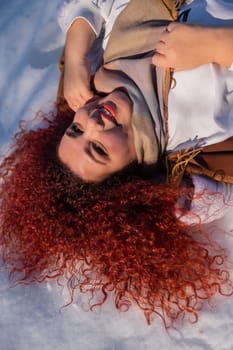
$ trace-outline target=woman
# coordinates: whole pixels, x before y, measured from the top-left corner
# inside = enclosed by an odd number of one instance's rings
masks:
[[[188,182],[178,189],[160,184],[135,176],[135,167],[130,167],[98,184],[89,184],[79,180],[68,168],[61,164],[56,156],[57,143],[73,116],[70,112],[60,110],[54,120],[47,116],[47,127],[29,131],[22,129],[16,137],[12,152],[3,162],[0,168],[1,183],[0,230],[0,242],[3,261],[10,274],[11,280],[26,284],[54,279],[60,284],[67,284],[72,302],[78,292],[86,294],[90,309],[105,302],[108,297],[113,298],[118,309],[125,311],[132,305],[137,305],[144,313],[149,324],[157,314],[161,317],[166,327],[183,318],[195,322],[204,302],[216,294],[231,295],[232,289],[226,259],[227,253],[211,240],[201,223],[201,219],[208,222],[222,215],[233,203],[232,192],[226,184],[214,182],[212,191],[216,191],[215,196],[205,187],[205,183],[197,177],[192,178],[196,187],[196,195]],[[224,199],[221,190],[229,195]]]
[[[184,170],[200,173],[222,180],[225,169],[225,181],[232,181],[232,169],[222,167],[212,161],[216,159],[216,153],[209,155],[214,147],[209,147],[232,137],[233,114],[232,105],[232,73],[228,68],[233,61],[232,36],[232,19],[233,13],[232,4],[224,2],[221,8],[211,0],[208,8],[204,2],[196,0],[181,8],[179,18],[193,23],[206,24],[210,27],[187,26],[183,24],[171,23],[158,41],[159,34],[165,29],[158,20],[158,10],[163,19],[162,24],[172,20],[176,9],[173,2],[161,1],[156,3],[133,1],[126,7],[126,3],[115,1],[86,5],[83,13],[82,2],[70,2],[64,5],[59,17],[62,28],[67,31],[65,59],[64,94],[71,108],[77,111],[73,125],[79,125],[77,137],[69,140],[66,134],[59,148],[59,155],[62,161],[86,181],[95,180],[94,168],[91,179],[86,169],[89,165],[89,158],[81,156],[82,174],[78,165],[80,148],[79,141],[99,145],[92,150],[98,149],[106,159],[112,157],[112,148],[107,140],[101,138],[106,134],[102,131],[110,129],[119,132],[119,125],[124,127],[123,133],[127,140],[126,150],[128,154],[128,158],[119,153],[120,160],[124,159],[123,164],[117,162],[111,171],[117,170],[134,159],[143,164],[154,164],[161,158],[166,147],[167,153],[182,154],[182,160],[186,160],[186,169],[181,168],[177,175],[172,171],[172,181],[179,182]],[[105,19],[106,25],[103,46],[105,50],[105,65],[97,71],[92,82],[92,92],[89,85],[89,66],[88,55],[96,34],[98,35]],[[187,71],[174,72],[173,77],[177,85],[168,92],[168,84],[162,82],[164,73],[158,68],[156,74],[151,68],[152,55],[154,63],[167,64],[175,68],[192,68],[202,64],[200,67]],[[110,93],[119,88],[121,89],[120,95],[124,97],[123,110],[126,106],[126,124],[122,115],[122,107],[117,109],[118,105]],[[105,93],[106,97],[97,99],[90,107],[84,106],[80,111],[76,108],[92,96],[95,91]],[[90,119],[92,129],[95,120],[99,130],[91,140],[88,133],[88,116],[94,112],[97,106],[95,117]],[[146,23],[150,23],[153,19],[156,26],[139,28],[137,16]],[[109,170],[102,169],[102,178],[109,176]],[[178,160],[173,154],[169,158],[171,165]],[[160,8],[165,4],[171,10],[164,13]],[[225,150],[232,149],[232,138]],[[121,139],[116,139],[113,146],[121,144]],[[131,31],[126,24],[130,18]],[[162,96],[165,88],[168,99]],[[206,84],[199,84],[201,79],[205,79]],[[138,37],[137,43],[132,40],[134,36]],[[97,171],[96,181],[101,180]],[[163,103],[168,103],[168,112]],[[101,63],[97,56],[96,65]],[[84,130],[87,124],[87,138]],[[117,11],[118,17],[113,26]],[[199,53],[193,58],[195,50]],[[193,156],[196,160],[191,165]],[[208,165],[203,169],[203,162]],[[153,55],[155,47],[158,51]],[[179,55],[177,60],[174,52]],[[185,153],[186,148],[191,152]],[[174,61],[169,61],[171,56]],[[193,45],[187,45],[190,41]]]
[[[216,191],[215,204],[206,201],[209,197],[209,191],[198,177],[192,176],[195,187],[189,184],[189,179],[178,189],[145,180],[138,176],[138,162],[132,162],[120,172],[114,171],[113,175],[97,184],[91,179],[89,184],[81,179],[57,158],[57,148],[61,158],[61,148],[60,139],[73,118],[73,113],[64,106],[60,106],[56,116],[43,116],[42,120],[47,121],[47,127],[36,130],[27,131],[22,127],[15,139],[15,144],[10,155],[2,163],[0,169],[1,178],[0,241],[3,259],[12,276],[24,283],[41,282],[50,278],[56,278],[59,283],[63,277],[69,288],[72,302],[76,290],[88,294],[90,307],[102,304],[112,294],[117,308],[125,310],[132,304],[138,305],[143,311],[149,323],[157,313],[164,320],[166,327],[186,313],[194,322],[203,300],[211,298],[216,293],[231,294],[232,288],[225,262],[226,253],[211,241],[200,225],[200,219],[208,221],[215,219],[225,210],[225,204],[232,205],[232,195],[230,191],[225,199],[220,192],[226,193],[231,187],[225,184],[213,182],[212,191]],[[103,122],[114,124],[111,113],[112,104],[105,100],[94,109],[94,123]],[[67,136],[75,139],[81,132],[75,121],[66,131]],[[128,95],[124,90],[116,89],[111,98],[127,101]],[[79,110],[79,116],[85,116],[90,105],[95,104],[96,100]],[[97,152],[99,145],[92,144],[86,153]],[[195,202],[203,218],[192,210]],[[192,223],[198,224],[199,232],[192,232]],[[205,203],[206,211],[200,210],[201,203]],[[199,186],[200,193],[193,192]],[[120,136],[124,135],[120,126]]]

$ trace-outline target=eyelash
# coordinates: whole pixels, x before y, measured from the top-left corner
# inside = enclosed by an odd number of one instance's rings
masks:
[[[108,156],[106,152],[97,144],[93,142],[91,144],[93,149],[94,149],[95,152],[102,156],[106,157]]]
[[[102,147],[97,144],[93,142],[91,142],[91,147],[94,151],[95,152],[101,156],[107,157],[108,155]],[[77,125],[76,123],[73,123],[70,128],[75,134],[82,134],[83,132]]]
[[[76,134],[82,134],[83,132],[77,125],[76,123],[72,123],[70,127],[71,130]]]

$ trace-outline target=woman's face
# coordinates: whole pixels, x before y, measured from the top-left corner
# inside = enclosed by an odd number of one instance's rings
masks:
[[[78,109],[74,117],[73,122],[66,131],[62,138],[58,148],[58,155],[61,161],[69,167],[71,171],[85,181],[90,182],[99,182],[106,178],[115,172],[120,170],[135,160],[136,160],[136,155],[132,125],[131,121],[132,117],[132,102],[126,93],[121,90],[116,90],[102,98],[98,97],[93,101]]]

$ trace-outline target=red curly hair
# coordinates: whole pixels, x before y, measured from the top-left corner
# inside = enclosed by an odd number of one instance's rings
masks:
[[[178,196],[185,195],[184,190],[171,188],[163,184],[159,185],[132,174],[128,171],[113,176],[99,185],[85,184],[75,177],[56,157],[57,145],[64,131],[71,122],[73,114],[70,110],[61,109],[53,116],[40,115],[46,125],[35,130],[26,131],[23,124],[15,139],[11,154],[4,159],[0,167],[1,186],[0,193],[0,242],[3,260],[10,273],[11,277],[23,283],[42,282],[49,279],[66,279],[72,301],[77,290],[83,293],[88,293],[90,307],[103,304],[110,294],[114,296],[115,305],[119,309],[125,310],[136,303],[143,311],[149,323],[156,313],[163,319],[166,326],[186,314],[193,316],[195,321],[204,299],[210,299],[215,293],[230,294],[232,290],[228,272],[224,264],[224,252],[208,240],[200,228],[199,236],[192,234],[190,228],[178,220],[174,212]]]

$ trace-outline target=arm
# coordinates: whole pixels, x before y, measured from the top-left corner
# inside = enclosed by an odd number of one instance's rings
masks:
[[[62,30],[66,34],[65,55],[64,86],[64,95],[70,107],[75,110],[93,96],[90,87],[90,73],[91,69],[88,55],[95,38],[98,37],[104,24],[107,10],[110,6],[113,0],[102,1],[80,0],[68,0],[64,1],[60,1],[58,12],[58,22]]]
[[[58,23],[62,31],[66,34],[76,19],[82,18],[87,20],[90,26],[91,26],[97,37],[99,36],[102,26],[104,22],[105,13],[107,4],[113,0],[106,0],[108,1],[101,0],[97,1],[85,0],[60,0],[57,13],[57,17]]]
[[[153,57],[152,62],[156,65],[162,67],[169,67],[180,70],[187,69],[191,69],[204,64],[211,63],[216,63],[229,68],[233,62],[233,27],[206,27],[173,22],[167,28],[163,33],[160,40],[156,46],[156,53]]]
[[[67,33],[65,48],[65,60],[64,83],[64,95],[71,109],[77,110],[80,105],[82,105],[89,99],[93,96],[93,94],[90,88],[90,64],[88,59],[88,55],[91,47],[95,38],[95,34],[93,30],[88,23],[88,22],[81,18],[77,18],[73,23],[69,29]]]

